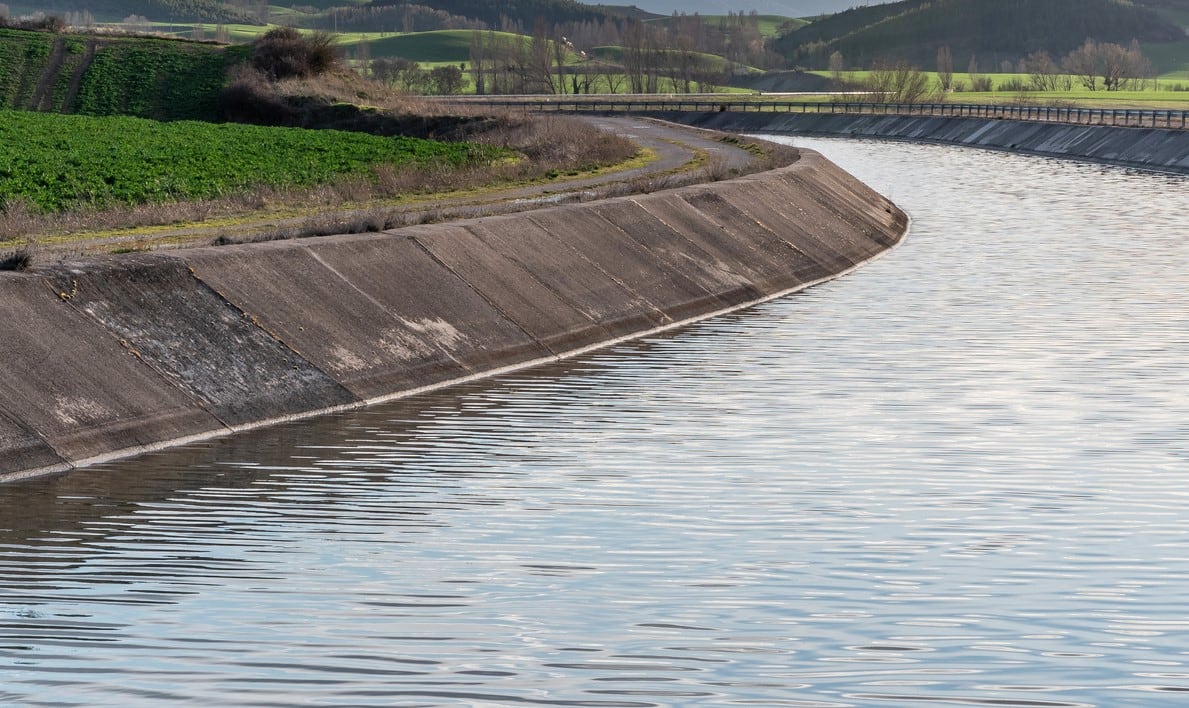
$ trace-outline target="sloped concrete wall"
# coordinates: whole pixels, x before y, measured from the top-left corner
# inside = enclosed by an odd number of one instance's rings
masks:
[[[839,275],[900,242],[908,225],[903,212],[817,154],[806,151],[791,167],[737,180],[575,206],[372,234],[106,257],[21,273],[0,273],[0,358],[0,480],[50,472],[189,440],[372,402],[560,357],[747,305]]]
[[[825,114],[724,112],[720,113],[680,113],[666,112],[653,115],[673,121],[722,131],[868,137],[933,142],[1085,160],[1178,173],[1189,173],[1189,131],[1078,125],[970,118]]]

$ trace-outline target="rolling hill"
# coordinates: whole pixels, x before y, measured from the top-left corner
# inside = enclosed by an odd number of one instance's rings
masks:
[[[37,12],[64,17],[74,13],[89,12],[98,22],[116,22],[133,15],[146,17],[151,20],[165,22],[262,24],[253,13],[217,0],[14,0],[5,3],[13,16]]]
[[[1165,16],[1148,8],[1112,0],[906,0],[896,3],[857,8],[817,21],[777,39],[775,49],[796,64],[825,68],[830,53],[840,51],[849,67],[865,67],[877,60],[905,60],[923,66],[932,66],[940,46],[949,46],[960,68],[973,56],[985,68],[997,66],[1003,60],[1015,61],[1036,50],[1062,56],[1089,39],[1127,44],[1134,39],[1143,42],[1175,42],[1185,40],[1184,30]]]

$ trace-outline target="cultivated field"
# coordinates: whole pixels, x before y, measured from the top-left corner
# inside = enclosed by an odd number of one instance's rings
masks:
[[[276,189],[300,189],[352,177],[375,180],[380,166],[390,170],[431,164],[440,169],[483,166],[511,155],[508,151],[485,145],[384,137],[338,131],[271,128],[245,125],[186,122],[161,123],[130,117],[93,117],[0,111],[0,130],[5,148],[0,154],[0,206],[23,202],[41,213],[184,200],[216,199],[265,187]]]

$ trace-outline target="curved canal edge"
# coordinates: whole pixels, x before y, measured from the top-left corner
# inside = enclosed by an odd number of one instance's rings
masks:
[[[263,425],[369,404],[577,354],[754,304],[842,275],[900,243],[908,229],[908,217],[892,203],[815,152],[806,151],[789,167],[739,179],[581,205],[368,234],[103,257],[0,275],[0,356],[6,369],[0,381],[0,482],[50,473]]]
[[[1189,174],[1189,131],[1163,129],[1081,125],[1011,120],[931,116],[903,116],[843,114],[738,112],[652,112],[647,115],[665,120],[713,130],[746,133],[769,133],[874,138],[939,143],[1097,162],[1179,174]]]

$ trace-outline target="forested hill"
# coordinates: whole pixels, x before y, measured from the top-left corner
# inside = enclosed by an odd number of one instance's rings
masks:
[[[416,4],[428,6],[452,15],[480,21],[494,28],[501,28],[506,18],[530,29],[537,18],[543,19],[551,24],[596,21],[612,16],[624,16],[630,12],[639,13],[635,8],[590,5],[571,0],[416,0]],[[413,4],[406,0],[374,0],[370,5],[374,7],[387,7]]]
[[[823,19],[779,38],[774,48],[795,64],[825,67],[832,52],[841,52],[848,67],[863,67],[878,59],[903,59],[922,66],[931,65],[940,46],[949,46],[956,61],[964,62],[973,55],[985,67],[994,66],[1004,59],[1014,61],[1038,49],[1059,56],[1081,45],[1088,38],[1115,43],[1176,41],[1185,37],[1182,27],[1149,9],[1116,0],[908,0],[891,4],[858,8]]]
[[[155,21],[254,24],[264,24],[255,19],[255,13],[219,0],[27,0],[16,2],[9,0],[14,7],[28,6],[49,15],[64,17],[86,12],[98,21],[118,21],[129,16],[141,16]]]

